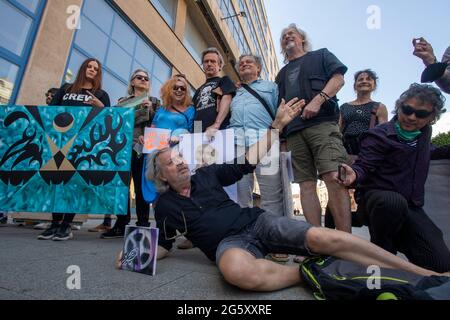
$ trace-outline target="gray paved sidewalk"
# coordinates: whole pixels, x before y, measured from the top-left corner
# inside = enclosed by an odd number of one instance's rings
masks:
[[[123,240],[99,240],[99,234],[89,233],[87,229],[98,224],[101,220],[88,220],[79,231],[74,231],[74,240],[64,242],[42,241],[35,239],[40,232],[29,227],[20,227],[11,224],[0,228],[0,299],[109,299],[190,300],[208,300],[212,299],[223,300],[233,299],[240,300],[298,300],[313,299],[308,290],[299,286],[272,293],[259,293],[245,292],[229,285],[223,280],[216,267],[198,250],[176,250],[167,258],[157,263],[157,275],[153,277],[125,271],[115,270],[114,265],[115,257],[121,249]],[[70,265],[78,265],[81,270],[81,290],[69,290],[66,286],[66,281],[70,275],[65,272]],[[364,230],[359,230],[359,233],[367,234]]]
[[[87,232],[88,228],[96,225],[102,220],[88,220],[79,231],[74,231],[74,240],[64,242],[40,241],[35,238],[41,231],[34,230],[30,227],[20,227],[11,224],[0,229],[0,300],[11,299],[84,299],[167,300],[227,300],[231,299],[242,300],[307,300],[313,298],[308,289],[299,286],[271,293],[260,293],[244,292],[225,283],[218,270],[199,250],[174,250],[168,258],[157,263],[157,275],[153,277],[115,269],[114,264],[117,253],[121,250],[123,239],[111,240],[99,240],[99,234]],[[65,272],[70,265],[80,266],[81,272],[81,290],[69,290],[66,286],[66,281],[70,275]],[[436,210],[430,210],[431,216],[444,232],[447,244],[450,245],[450,214],[436,214]],[[353,229],[353,233],[368,239],[367,228]]]
[[[269,294],[252,293],[244,292],[225,283],[215,266],[197,249],[185,251],[175,250],[168,258],[157,262],[157,275],[153,277],[125,271],[115,270],[114,265],[115,257],[121,249],[123,240],[99,240],[99,234],[89,233],[87,229],[98,224],[100,220],[89,220],[80,231],[74,231],[74,240],[65,242],[43,241],[35,239],[40,232],[29,227],[19,227],[15,225],[0,228],[0,299],[140,299],[160,300],[169,299],[191,299],[195,300],[214,299],[237,299],[241,300],[278,299],[312,299],[311,295],[304,288],[296,287]],[[69,290],[66,286],[67,277],[71,276],[65,272],[70,265],[78,265],[81,270],[81,290]]]

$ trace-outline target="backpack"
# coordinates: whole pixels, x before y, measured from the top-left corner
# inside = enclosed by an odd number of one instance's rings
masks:
[[[379,272],[375,273],[368,268],[358,264],[332,257],[323,257],[319,256],[307,259],[300,265],[300,273],[303,280],[312,288],[314,297],[318,300],[434,300],[446,300],[450,299],[450,278],[445,276],[422,276],[399,270],[383,268],[378,268]]]

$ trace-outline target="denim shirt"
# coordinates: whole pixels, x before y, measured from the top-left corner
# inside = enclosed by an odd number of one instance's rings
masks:
[[[273,120],[261,102],[244,88],[238,88],[236,95],[233,99],[231,105],[231,118],[229,128],[235,129],[235,141],[236,145],[249,147],[257,142],[262,135],[266,133]],[[254,90],[265,100],[275,116],[277,110],[278,98],[278,86],[272,82],[259,79],[249,85]]]

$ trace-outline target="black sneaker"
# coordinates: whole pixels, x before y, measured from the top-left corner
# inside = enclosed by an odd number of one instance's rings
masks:
[[[123,238],[124,236],[125,231],[124,228],[117,227],[113,227],[111,230],[101,235],[100,238],[105,239],[112,239]]]
[[[73,238],[73,235],[72,231],[71,226],[70,224],[64,224],[63,222],[52,239],[54,241],[65,241]]]
[[[0,226],[6,226],[8,220],[7,216],[4,216],[0,217]]]
[[[37,239],[42,240],[49,240],[53,238],[57,232],[60,226],[59,224],[54,224],[52,223],[48,229],[47,229],[38,236]]]

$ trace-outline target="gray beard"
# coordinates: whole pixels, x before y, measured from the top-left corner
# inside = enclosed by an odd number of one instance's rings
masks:
[[[294,48],[295,50],[296,48],[296,44],[293,42],[291,42],[287,44],[285,48],[285,51],[288,57],[292,55],[293,55]]]

